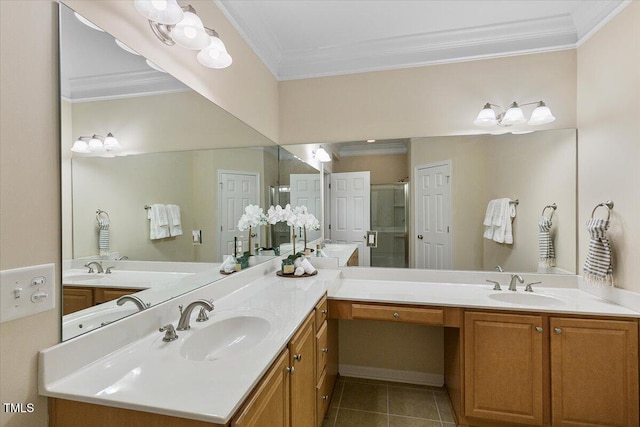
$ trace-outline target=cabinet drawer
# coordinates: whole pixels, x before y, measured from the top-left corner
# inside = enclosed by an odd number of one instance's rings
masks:
[[[325,414],[327,413],[331,399],[332,390],[330,381],[327,380],[326,372],[322,376],[316,388],[317,408],[317,425],[321,427]]]
[[[316,331],[320,330],[320,329],[327,318],[328,312],[328,307],[326,294],[318,303],[315,308],[315,317]]]
[[[352,304],[352,319],[358,319],[379,320],[414,323],[433,325],[444,325],[444,313],[442,309],[432,309],[413,307],[398,307],[377,305],[359,304]]]
[[[316,342],[317,380],[319,381],[320,377],[322,376],[327,365],[329,348],[328,347],[328,337],[327,330],[328,332],[327,322],[324,322],[323,325],[316,335]]]

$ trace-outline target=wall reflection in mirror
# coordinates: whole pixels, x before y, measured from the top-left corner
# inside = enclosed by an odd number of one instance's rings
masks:
[[[234,236],[245,242],[242,250],[248,250],[248,234],[236,228],[244,207],[249,203],[265,207],[270,200],[270,189],[278,186],[278,148],[273,142],[169,75],[154,68],[146,60],[106,33],[81,23],[72,10],[60,5],[61,119],[61,143],[63,218],[63,339],[74,337],[221,278],[220,266],[224,256],[232,253]],[[81,136],[88,142],[96,135],[106,136],[110,133],[117,137],[120,147],[99,147],[70,151]],[[255,243],[267,246],[268,234],[256,229]],[[273,258],[264,254],[252,260],[258,262]],[[111,142],[99,137],[98,142]]]
[[[575,129],[543,131],[526,134],[452,136],[323,145],[333,152],[331,188],[327,197],[331,227],[328,237],[333,241],[356,243],[361,251],[360,265],[383,266],[400,266],[404,254],[408,254],[408,266],[419,268],[487,271],[498,268],[515,272],[576,273],[576,154],[577,146]],[[377,248],[367,248],[362,232],[345,237],[340,229],[349,227],[349,220],[368,230],[377,231],[379,238]],[[360,193],[354,193],[349,180],[363,173],[368,181]],[[403,196],[404,187],[408,196],[408,206]],[[554,210],[544,208],[554,204],[558,207]],[[358,204],[359,198],[368,202]],[[340,192],[340,186],[349,191]]]

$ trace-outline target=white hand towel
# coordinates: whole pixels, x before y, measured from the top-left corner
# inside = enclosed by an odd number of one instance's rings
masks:
[[[173,204],[166,205],[166,209],[168,221],[169,232],[171,236],[177,236],[183,234],[181,224],[181,217],[180,206]]]
[[[297,276],[301,276],[305,274],[304,268],[300,267],[297,267],[294,272],[294,275]]]
[[[493,241],[500,243],[513,244],[512,223],[511,224],[512,218],[516,216],[515,204],[512,204],[509,198],[498,199],[498,206],[497,213],[494,217],[493,226],[494,224]]]
[[[168,223],[167,215],[165,205],[161,204],[154,204],[150,206],[147,212],[148,218],[150,221],[150,239],[154,240],[163,238],[170,237]]]
[[[483,235],[484,238],[491,240],[493,239],[494,230],[495,228],[493,224],[494,220],[494,217],[497,212],[498,208],[498,199],[492,199],[488,203],[483,224],[485,228]]]
[[[300,264],[300,268],[301,266],[303,268],[305,273],[311,275],[309,274],[313,274],[315,271],[315,269],[308,259],[304,258]]]

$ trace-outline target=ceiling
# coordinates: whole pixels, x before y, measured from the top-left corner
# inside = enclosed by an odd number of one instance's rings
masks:
[[[240,33],[278,80],[287,80],[401,68],[575,48],[631,1],[628,0],[388,0],[214,0]]]

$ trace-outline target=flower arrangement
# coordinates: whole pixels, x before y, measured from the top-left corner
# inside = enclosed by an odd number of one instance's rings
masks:
[[[252,227],[256,227],[262,225],[267,225],[267,216],[264,214],[263,209],[256,205],[247,205],[245,208],[245,213],[241,217],[238,222],[237,227],[239,231],[249,230],[248,244],[249,248],[248,249],[251,254],[252,244]]]
[[[292,229],[292,252],[293,256],[296,256],[295,243],[295,228],[300,228],[304,230],[304,236],[305,250],[306,248],[306,229],[316,230],[320,228],[320,224],[318,220],[313,214],[309,213],[306,206],[298,206],[292,209],[289,203],[283,208],[279,205],[270,207],[267,214],[267,222],[270,224],[275,224],[278,222],[286,222]]]

